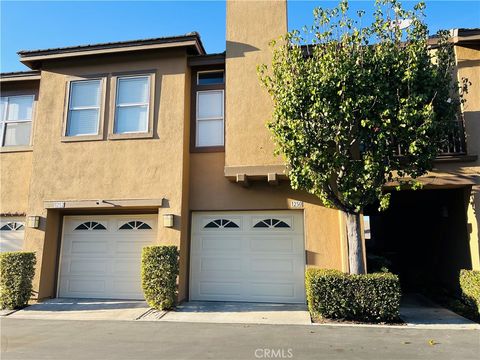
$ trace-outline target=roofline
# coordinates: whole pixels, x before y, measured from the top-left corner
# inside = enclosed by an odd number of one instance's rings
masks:
[[[29,81],[40,80],[41,78],[41,72],[36,70],[31,70],[33,71],[26,71],[12,72],[0,73],[0,82],[4,82],[25,81]]]
[[[204,55],[206,53],[198,33],[190,33],[185,35],[159,38],[107,43],[58,48],[41,50],[19,51],[20,62],[33,69],[37,69],[41,66],[41,62],[56,59],[72,58],[73,57],[98,55],[103,54],[110,54],[139,51],[152,50],[165,48],[184,47],[188,47],[194,49],[196,55]]]
[[[226,54],[227,53],[224,52],[220,53],[215,53],[211,54],[201,55],[190,56],[188,59],[188,65],[191,66],[197,66],[218,65],[225,65],[225,60]]]
[[[476,44],[480,43],[480,28],[467,29],[461,28],[457,28],[449,30],[450,35],[449,42],[456,44]],[[432,35],[428,40],[429,44],[435,47],[438,42],[438,35]]]

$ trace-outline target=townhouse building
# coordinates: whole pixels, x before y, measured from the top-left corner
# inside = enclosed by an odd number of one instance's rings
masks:
[[[274,155],[274,145],[265,124],[271,115],[273,105],[258,79],[255,66],[272,60],[268,42],[287,32],[286,1],[264,2],[227,1],[226,51],[219,54],[207,54],[197,33],[151,39],[18,52],[21,60],[31,71],[0,74],[1,95],[0,206],[2,251],[15,250],[35,251],[38,257],[34,286],[36,299],[56,297],[132,299],[143,299],[140,281],[140,254],[144,245],[173,244],[180,250],[179,300],[203,300],[305,303],[304,272],[309,265],[348,271],[348,254],[343,213],[325,207],[314,195],[290,189],[283,158]],[[395,192],[390,210],[383,215],[370,211],[372,239],[366,240],[365,249],[397,250],[402,271],[422,271],[449,281],[460,267],[480,269],[479,247],[480,167],[477,155],[480,151],[480,30],[459,30],[453,33],[459,77],[466,76],[472,82],[457,130],[446,142],[433,171],[422,178],[425,190]]]

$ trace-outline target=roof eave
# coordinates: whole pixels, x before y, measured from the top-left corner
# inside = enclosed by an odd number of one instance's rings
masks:
[[[75,50],[68,49],[64,51],[60,50],[31,52],[19,52],[20,58],[20,62],[32,69],[40,69],[42,62],[51,60],[73,58],[84,56],[92,56],[106,54],[131,53],[131,52],[183,47],[190,48],[195,50],[198,55],[205,55],[205,50],[201,42],[198,37],[191,37],[191,38],[183,40],[156,43],[152,44],[144,44],[140,43],[136,44],[122,46],[88,47],[83,48],[81,47]]]
[[[29,81],[34,81],[39,80],[41,79],[41,75],[40,71],[23,71],[25,72],[4,73],[0,73],[0,82],[3,83],[8,82]]]

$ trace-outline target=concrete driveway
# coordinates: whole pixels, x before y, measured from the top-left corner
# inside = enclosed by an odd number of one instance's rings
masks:
[[[57,298],[38,303],[8,315],[8,318],[23,319],[60,320],[135,320],[139,318],[150,309],[145,301],[114,300],[96,299],[67,299]]]
[[[229,302],[213,302],[194,301],[183,303],[177,306],[176,310],[161,314],[154,311],[147,313],[138,320],[154,320],[178,322],[234,323],[243,324],[272,324],[295,325],[309,325],[311,321],[306,305],[296,304],[251,303]]]
[[[400,316],[407,326],[423,328],[442,329],[480,329],[480,324],[476,323],[457,314],[433,302],[424,296],[423,295],[414,293],[415,294],[407,294],[403,296],[400,308]]]

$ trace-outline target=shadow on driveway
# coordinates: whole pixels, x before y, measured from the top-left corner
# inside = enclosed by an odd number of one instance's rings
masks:
[[[8,316],[14,318],[53,320],[135,320],[149,310],[149,308],[145,301],[100,299],[76,299],[56,298],[29,306]]]

